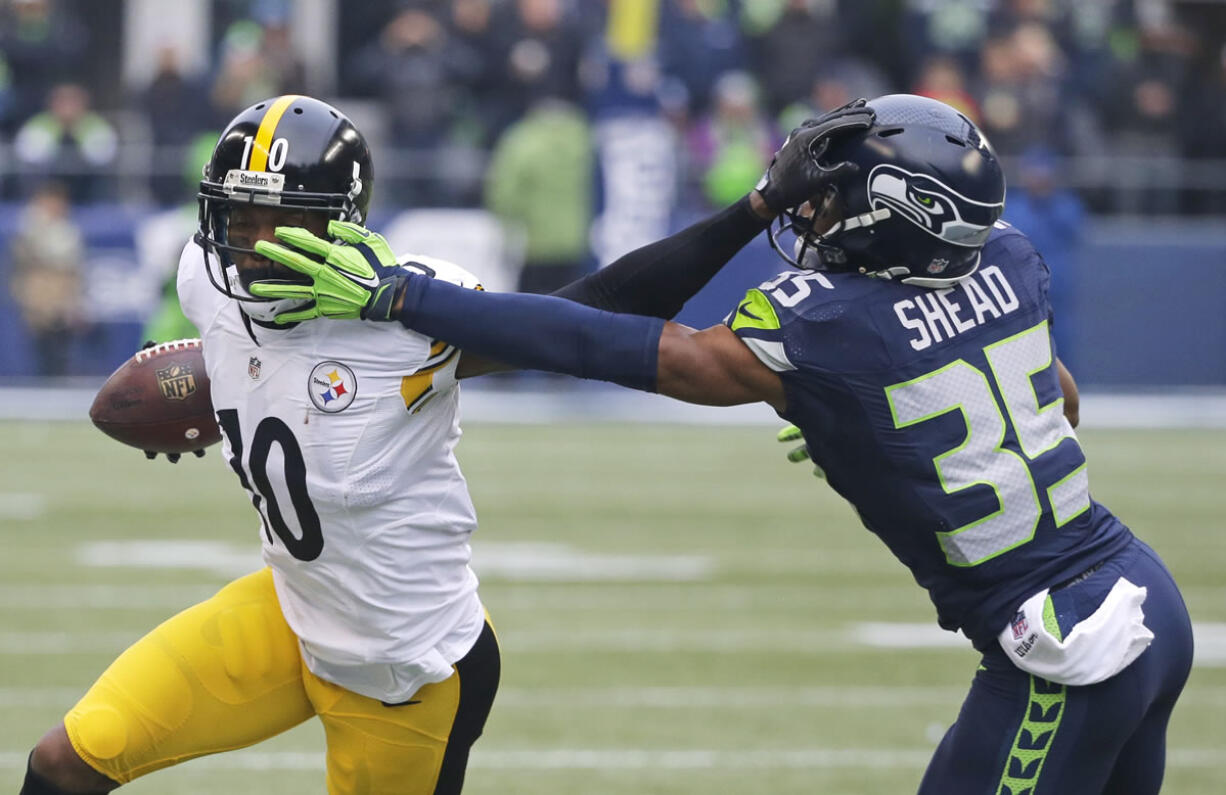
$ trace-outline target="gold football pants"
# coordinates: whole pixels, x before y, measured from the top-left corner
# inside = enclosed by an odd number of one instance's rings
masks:
[[[269,568],[232,581],[213,597],[172,617],[122,653],[63,719],[76,753],[96,770],[121,783],[182,761],[256,744],[318,714],[327,737],[327,789],[333,795],[392,793],[399,795],[437,795],[460,792],[470,746],[480,735],[498,684],[500,664],[496,639],[488,622],[473,649],[454,666],[455,674],[445,681],[423,687],[406,704],[390,706],[315,677],[301,661],[297,638],[282,617]]]

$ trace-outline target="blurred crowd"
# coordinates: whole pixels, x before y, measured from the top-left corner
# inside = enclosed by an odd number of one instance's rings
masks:
[[[1072,251],[1084,213],[1201,215],[1226,212],[1226,4],[1144,0],[362,0],[207,0],[210,32],[204,68],[188,69],[183,54],[167,43],[156,46],[153,76],[134,84],[124,78],[126,0],[0,0],[0,201],[22,204],[12,217],[61,229],[54,247],[11,233],[5,245],[12,294],[37,345],[71,333],[74,317],[42,318],[37,297],[73,289],[81,242],[71,231],[72,208],[93,204],[165,208],[192,204],[199,172],[224,122],[252,103],[283,92],[321,95],[351,115],[375,146],[377,203],[383,208],[481,207],[523,234],[521,289],[546,290],[613,254],[601,238],[626,246],[665,231],[643,217],[725,205],[750,189],[791,127],[859,96],[912,91],[948,102],[979,123],[1006,162],[1011,187],[1007,217],[1021,219],[1051,261]],[[303,3],[331,3],[334,47],[327,57],[300,49]],[[46,372],[64,369],[53,355],[46,358]]]
[[[194,172],[220,126],[243,106],[285,92],[325,93],[342,107],[355,101],[378,134],[386,197],[405,203],[470,204],[481,203],[487,163],[521,126],[535,126],[578,150],[593,121],[630,103],[675,125],[683,157],[684,198],[719,204],[743,190],[790,128],[805,117],[860,96],[908,90],[954,104],[980,123],[1003,156],[1077,164],[1061,171],[1102,212],[1201,212],[1222,210],[1220,192],[1198,182],[1193,160],[1226,160],[1226,27],[1213,5],[1146,0],[380,0],[339,4],[334,78],[328,86],[312,86],[293,40],[293,0],[214,0],[211,62],[206,70],[188,74],[170,46],[159,51],[156,75],[145,85],[120,85],[119,69],[90,69],[86,59],[96,35],[87,18],[102,4],[122,12],[122,1],[0,0],[0,134],[8,144],[3,190],[8,197],[28,195],[49,172],[61,176],[73,201],[114,199],[123,142],[152,143],[146,170],[148,197],[162,205],[184,200],[184,176]]]

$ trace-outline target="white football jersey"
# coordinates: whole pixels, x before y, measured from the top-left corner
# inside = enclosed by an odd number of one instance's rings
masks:
[[[203,249],[191,241],[181,256],[177,286],[182,308],[201,333],[213,406],[223,433],[222,459],[238,476],[260,516],[264,560],[272,569],[281,609],[300,642],[306,664],[316,675],[359,693],[391,703],[407,700],[422,685],[448,678],[452,664],[468,652],[483,628],[484,614],[470,562],[469,536],[476,527],[475,511],[453,450],[460,437],[455,369],[460,352],[392,322],[379,324],[357,320],[314,320],[286,329],[245,323],[239,305],[213,288],[205,271]],[[478,287],[475,277],[451,263],[415,256],[401,260],[461,286]]]

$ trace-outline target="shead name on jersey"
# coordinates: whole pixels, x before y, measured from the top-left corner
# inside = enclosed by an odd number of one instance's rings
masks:
[[[1018,309],[1020,303],[1014,290],[999,267],[993,265],[979,270],[953,287],[923,292],[911,298],[896,302],[893,306],[895,314],[902,326],[914,332],[909,341],[912,348],[919,351],[979,326],[988,320],[1008,314]]]

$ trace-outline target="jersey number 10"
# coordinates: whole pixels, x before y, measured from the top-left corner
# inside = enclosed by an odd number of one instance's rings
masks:
[[[266,417],[258,423],[251,444],[247,465],[250,470],[250,479],[243,465],[243,442],[238,413],[234,408],[217,410],[217,417],[231,447],[230,466],[238,476],[242,485],[251,495],[252,502],[263,521],[268,542],[272,543],[271,527],[294,558],[304,561],[315,560],[322,551],[324,542],[319,517],[307,491],[305,462],[300,447],[289,426],[277,417]],[[283,457],[284,479],[301,531],[301,536],[295,535],[285,521],[267,472],[269,455],[274,443],[280,447]]]
[[[985,485],[994,489],[1000,505],[997,511],[937,536],[949,564],[956,566],[975,566],[1032,540],[1042,514],[1032,463],[1067,439],[1076,439],[1063,414],[1063,397],[1041,406],[1031,378],[1052,367],[1052,351],[1047,321],[982,349],[1002,400],[998,401],[989,382],[989,374],[961,359],[912,380],[885,388],[896,429],[908,428],[959,410],[967,427],[963,443],[932,458],[943,490],[952,497],[973,486]],[[1058,474],[1058,479],[1045,487],[1055,526],[1062,526],[1091,507],[1084,456],[1078,451],[1071,468]],[[1018,451],[1004,446],[1007,426],[1006,413],[1016,434]]]

